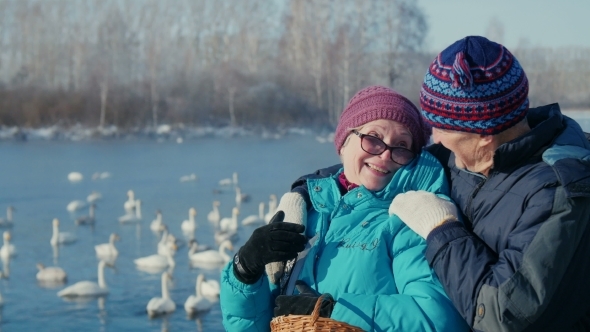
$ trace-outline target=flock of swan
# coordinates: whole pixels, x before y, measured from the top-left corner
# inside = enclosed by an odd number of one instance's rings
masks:
[[[218,182],[220,186],[234,186],[236,195],[235,206],[230,217],[222,218],[219,209],[220,203],[217,199],[212,202],[212,209],[207,215],[207,219],[216,229],[214,236],[217,248],[197,243],[194,234],[198,226],[196,221],[197,211],[194,207],[189,208],[187,219],[181,222],[180,228],[185,238],[189,240],[188,259],[192,267],[200,267],[208,269],[220,269],[231,259],[227,251],[234,251],[233,244],[238,238],[238,226],[253,226],[267,224],[277,209],[277,197],[271,194],[266,213],[264,202],[259,203],[259,214],[247,216],[239,222],[240,205],[249,200],[249,196],[241,192],[238,186],[237,172],[232,177]],[[162,213],[159,209],[155,218],[149,225],[150,229],[160,237],[154,254],[132,260],[137,269],[153,273],[161,273],[161,294],[150,299],[146,306],[147,316],[152,317],[173,313],[176,309],[176,303],[170,298],[169,284],[173,279],[173,273],[175,265],[175,256],[182,242],[172,234],[163,220]],[[98,264],[97,281],[83,280],[70,285],[58,291],[57,296],[64,298],[82,298],[102,297],[109,294],[109,289],[105,281],[104,268],[113,268],[119,252],[115,244],[121,239],[117,233],[111,233],[108,242],[94,246]],[[195,291],[187,297],[183,307],[189,316],[210,310],[213,304],[218,301],[220,286],[218,280],[207,280],[203,273],[199,273],[195,282]],[[66,206],[66,211],[73,212],[88,208],[89,214],[75,218],[75,225],[95,225],[95,210],[97,203],[103,197],[97,192],[91,192],[86,201],[74,200]],[[38,263],[36,278],[41,284],[64,285],[68,280],[67,272],[57,266],[48,266]],[[122,224],[142,222],[141,200],[136,198],[133,190],[128,190],[127,199],[123,204],[124,214],[117,219]],[[79,240],[74,233],[60,231],[60,219],[54,218],[52,222],[53,230],[49,243],[54,247],[72,244]],[[11,241],[10,231],[4,231],[3,236],[4,243],[0,249],[0,258],[5,259],[15,256],[17,252]],[[0,227],[12,227],[15,208],[10,205],[6,211],[6,217],[0,217]],[[69,177],[70,181],[79,181],[81,176]],[[0,294],[0,306],[4,305]]]

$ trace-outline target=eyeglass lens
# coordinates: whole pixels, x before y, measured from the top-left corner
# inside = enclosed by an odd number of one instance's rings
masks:
[[[370,135],[363,134],[361,138],[361,148],[368,153],[375,155],[379,155],[389,148],[391,152],[391,160],[401,165],[405,165],[412,161],[415,156],[413,152],[407,149],[400,147],[390,147],[386,144],[380,139],[374,136]]]

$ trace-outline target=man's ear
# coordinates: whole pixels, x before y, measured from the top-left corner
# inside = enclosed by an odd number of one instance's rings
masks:
[[[488,135],[480,134],[480,137],[478,145],[481,147],[489,148],[489,147],[494,145],[495,143],[494,135]]]

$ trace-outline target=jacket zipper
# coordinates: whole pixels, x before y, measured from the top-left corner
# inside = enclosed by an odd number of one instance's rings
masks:
[[[471,194],[468,202],[465,209],[465,215],[469,217],[469,222],[473,227],[473,211],[471,211],[471,205],[475,197],[486,182],[488,178],[484,176],[481,174],[469,171],[462,169],[461,171],[468,173],[468,174],[482,178],[482,180],[476,187]]]

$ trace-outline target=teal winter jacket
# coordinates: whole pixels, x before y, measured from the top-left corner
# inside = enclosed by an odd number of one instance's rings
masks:
[[[429,152],[423,152],[418,159],[397,171],[390,183],[382,191],[372,192],[361,186],[341,195],[337,178],[342,169],[336,175],[326,178],[309,180],[307,184],[313,207],[309,209],[305,234],[308,238],[317,237],[306,258],[298,279],[304,281],[318,292],[331,294],[336,301],[331,318],[359,327],[367,331],[467,331],[468,327],[450,301],[425,258],[426,242],[402,223],[398,216],[388,216],[388,208],[395,195],[410,190],[426,190],[446,197],[449,193],[443,170],[438,161]],[[274,301],[281,291],[264,276],[252,285],[243,284],[235,278],[231,261],[222,271],[220,299],[224,326],[228,331],[270,331],[269,323],[273,315]]]

